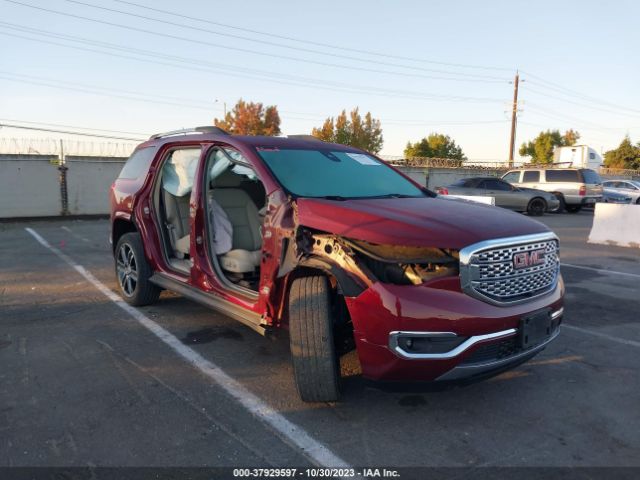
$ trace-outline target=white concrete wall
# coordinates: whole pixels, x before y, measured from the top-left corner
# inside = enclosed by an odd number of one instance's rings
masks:
[[[0,160],[0,218],[30,217],[39,216],[50,216],[59,215],[61,210],[60,189],[57,166],[50,163],[50,159],[56,158],[37,155],[4,155]]]
[[[504,169],[488,169],[429,167],[406,167],[402,166],[397,168],[421,185],[425,186],[433,191],[437,187],[450,185],[460,179],[465,178],[483,176],[500,176],[508,170]]]
[[[0,218],[35,217],[57,216],[61,214],[62,206],[58,166],[50,161],[57,161],[56,157],[40,155],[16,155],[0,154]],[[66,161],[67,173],[68,210],[71,215],[109,214],[108,192],[111,185],[118,175],[126,159],[105,157],[76,157],[68,156]]]
[[[67,174],[68,202],[69,213],[73,215],[83,215],[108,214],[110,209],[108,196],[110,187],[124,165],[124,161],[85,159],[68,157],[66,164],[68,168]]]
[[[493,176],[500,177],[506,170],[483,169],[461,168],[430,168],[428,175],[428,188],[433,190],[437,187],[450,185],[458,180],[465,178],[476,177],[483,176],[481,177]]]

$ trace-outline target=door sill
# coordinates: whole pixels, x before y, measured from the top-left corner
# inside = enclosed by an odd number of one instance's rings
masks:
[[[262,335],[266,335],[270,327],[262,323],[262,318],[259,314],[245,309],[214,294],[206,293],[199,290],[174,279],[162,273],[154,273],[150,279],[151,282],[160,287],[180,294],[189,299],[211,308],[230,317],[251,328],[255,331]]]

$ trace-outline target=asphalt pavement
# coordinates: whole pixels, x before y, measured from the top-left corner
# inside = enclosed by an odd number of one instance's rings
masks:
[[[309,466],[330,453],[351,465],[470,467],[503,466],[640,466],[640,250],[586,244],[593,213],[546,215],[540,219],[559,235],[567,293],[564,327],[559,338],[532,361],[490,380],[465,386],[388,391],[360,378],[352,356],[344,362],[345,387],[342,401],[334,404],[307,404],[300,401],[295,389],[286,338],[266,339],[231,319],[166,291],[157,304],[137,310],[151,323],[145,324],[115,303],[82,274],[82,269],[115,293],[116,288],[106,220],[68,220],[0,223],[0,466]],[[46,248],[24,228],[31,228],[68,261]],[[221,369],[207,374],[204,364]],[[238,391],[244,395],[254,403],[237,399]],[[220,384],[220,375],[229,376],[229,383]]]

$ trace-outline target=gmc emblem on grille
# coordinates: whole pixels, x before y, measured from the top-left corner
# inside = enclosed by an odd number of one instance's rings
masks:
[[[513,256],[513,266],[515,270],[541,265],[545,263],[545,248],[529,251],[515,253]]]

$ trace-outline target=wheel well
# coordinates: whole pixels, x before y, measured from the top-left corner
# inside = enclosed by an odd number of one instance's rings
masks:
[[[546,203],[546,201],[543,197],[539,196],[535,196],[537,197],[534,197],[529,200],[529,204],[530,204],[535,200],[541,200]]]
[[[112,251],[115,251],[116,246],[119,240],[124,234],[134,232],[138,232],[133,222],[127,220],[121,219],[116,219],[112,226]]]
[[[336,291],[337,281],[331,274],[326,271],[316,268],[298,266],[284,276],[278,279],[280,294],[279,306],[278,310],[277,319],[281,326],[288,326],[288,309],[289,295],[292,282],[298,278],[315,275],[323,275],[327,277],[332,288]]]
[[[289,295],[291,284],[295,279],[307,276],[318,275],[322,275],[328,278],[332,291],[332,304],[334,311],[334,337],[336,341],[336,347],[340,355],[348,352],[354,349],[355,345],[353,337],[353,328],[347,306],[343,296],[340,292],[339,281],[333,274],[326,270],[303,266],[299,266],[293,270],[283,278],[280,279],[281,285],[281,297],[279,313],[279,322],[282,327],[288,328],[288,309]]]

